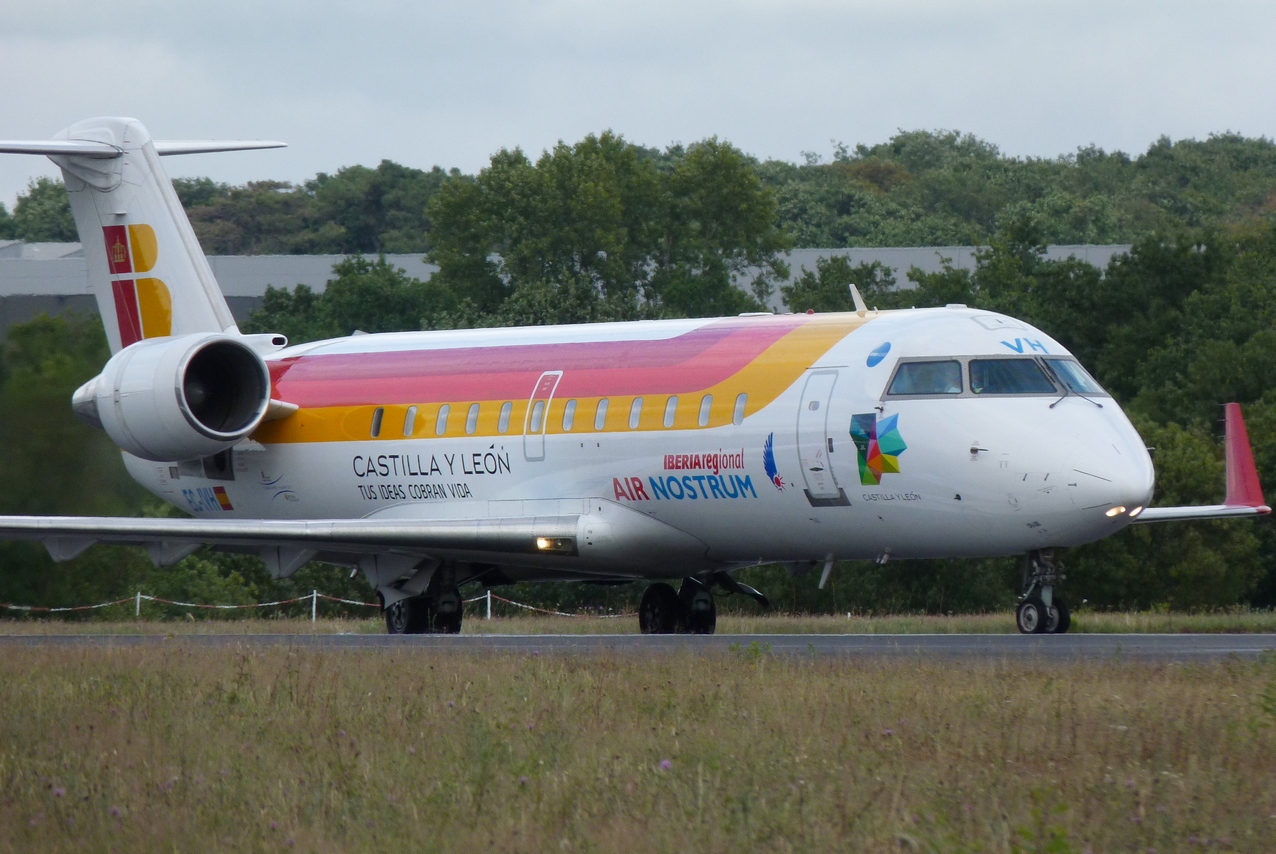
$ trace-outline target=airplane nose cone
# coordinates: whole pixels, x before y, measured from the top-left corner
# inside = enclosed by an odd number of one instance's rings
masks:
[[[1074,452],[1068,462],[1065,474],[1069,495],[1076,509],[1101,514],[1115,520],[1128,520],[1132,511],[1140,512],[1151,501],[1154,474],[1150,458],[1139,437],[1131,429],[1132,437],[1120,437],[1123,441],[1098,441],[1085,443]]]

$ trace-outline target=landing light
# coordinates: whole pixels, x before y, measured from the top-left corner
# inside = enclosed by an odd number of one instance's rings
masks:
[[[1140,506],[1133,509],[1129,512],[1129,516],[1133,519],[1143,512],[1144,507]]]
[[[1118,505],[1113,507],[1106,511],[1105,515],[1110,518],[1123,514],[1127,509],[1123,506]]]
[[[574,539],[569,537],[538,537],[536,540],[536,546],[539,551],[567,553],[572,553],[575,549]]]

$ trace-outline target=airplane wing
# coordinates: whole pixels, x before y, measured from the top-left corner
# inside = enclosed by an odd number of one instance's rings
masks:
[[[1163,507],[1147,507],[1134,520],[1134,524],[1166,521],[1179,521],[1260,516],[1270,514],[1271,508],[1265,503],[1246,429],[1238,403],[1227,403],[1225,409],[1226,496],[1222,505]]]
[[[30,539],[42,541],[55,561],[69,560],[98,543],[143,546],[156,564],[163,566],[175,563],[205,545],[260,554],[275,573],[283,575],[322,555],[334,563],[357,563],[360,558],[380,553],[417,554],[453,554],[504,556],[538,554],[575,555],[579,516],[427,521],[405,520],[316,520],[298,521],[175,519],[169,518],[0,516],[0,539]]]
[[[0,539],[40,540],[55,561],[70,560],[97,543],[145,547],[154,564],[170,566],[206,544],[220,550],[258,554],[276,577],[286,577],[311,559],[352,566],[378,556],[454,558],[484,562],[543,566],[560,563],[585,569],[588,565],[610,566],[624,574],[635,555],[650,551],[697,564],[706,562],[704,544],[692,536],[648,516],[605,500],[588,503],[589,513],[462,519],[330,519],[326,520],[190,519],[114,517],[0,516]]]

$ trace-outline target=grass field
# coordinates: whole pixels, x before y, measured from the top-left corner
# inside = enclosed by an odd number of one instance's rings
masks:
[[[16,851],[394,850],[599,851],[1270,851],[1276,849],[1276,661],[1179,666],[1120,663],[1068,665],[780,659],[753,645],[733,653],[595,656],[433,654],[420,650],[338,652],[198,648],[177,642],[153,649],[36,648],[10,653],[0,664],[0,849]]]
[[[720,615],[716,631],[721,634],[813,633],[818,634],[1015,633],[1014,616],[1008,613],[943,616],[908,615],[876,617],[835,615],[827,616],[776,614],[756,616]],[[185,634],[190,633],[384,633],[384,620],[377,616],[364,619],[321,619],[312,624],[308,618],[259,618],[220,620],[78,620],[0,619],[0,634],[135,633]],[[1118,613],[1084,611],[1073,616],[1072,633],[1223,633],[1276,632],[1276,611],[1236,611],[1200,614],[1142,612]],[[487,621],[470,605],[463,627],[464,634],[517,634],[638,633],[637,615],[610,617],[499,616]]]

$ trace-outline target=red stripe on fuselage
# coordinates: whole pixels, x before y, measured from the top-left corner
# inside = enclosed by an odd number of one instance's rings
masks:
[[[669,339],[561,343],[302,356],[270,365],[277,397],[304,407],[437,402],[484,399],[523,399],[530,395],[543,371],[564,371],[556,397],[687,393],[707,388],[738,372],[783,336],[807,321],[807,315],[786,315],[773,318],[724,319]]]

